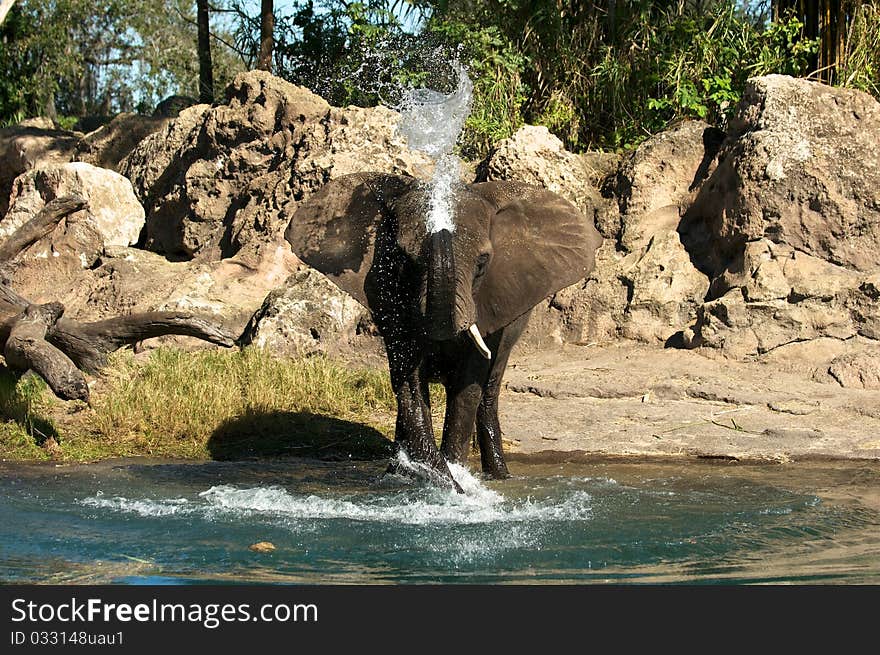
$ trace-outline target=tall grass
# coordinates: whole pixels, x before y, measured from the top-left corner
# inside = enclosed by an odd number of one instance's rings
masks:
[[[387,452],[393,434],[396,404],[385,370],[359,368],[320,356],[299,359],[275,357],[255,347],[237,351],[205,350],[191,353],[162,347],[141,358],[123,350],[112,356],[103,376],[92,389],[91,407],[58,402],[40,379],[30,375],[21,381],[0,367],[0,457],[19,459],[45,459],[51,455],[39,447],[49,435],[59,441],[63,459],[84,460],[133,455],[193,458],[228,458],[284,454],[323,454],[331,450],[368,456]],[[433,390],[438,418],[442,410],[442,395]]]
[[[867,92],[880,100],[880,2],[873,0],[859,5],[854,11],[841,60],[838,65],[837,76],[838,83],[842,86],[860,89]]]
[[[362,422],[387,431],[395,402],[386,374],[377,370],[355,369],[321,356],[301,359],[277,358],[258,348],[247,348],[240,351],[209,350],[192,353],[171,349],[158,349],[145,361],[138,361],[129,353],[121,352],[114,357],[108,370],[104,390],[93,398],[95,430],[104,435],[113,435],[116,440],[135,440],[138,449],[148,454],[200,457],[210,456],[208,441],[225,426],[238,422],[237,433],[266,430],[268,425],[279,431],[285,422],[277,417],[297,415],[331,416],[342,420]],[[266,417],[275,417],[274,421],[266,422]]]
[[[91,404],[59,402],[37,376],[27,376],[20,381],[5,368],[0,368],[0,458],[23,460],[55,458],[83,461],[112,457],[143,456],[222,459],[285,455],[365,457],[389,455],[396,416],[396,402],[386,369],[362,368],[322,356],[299,358],[276,357],[254,346],[237,351],[209,350],[190,352],[161,347],[140,358],[125,350],[113,354],[103,375],[92,388]],[[441,385],[430,385],[435,436],[441,432],[445,401]],[[51,436],[53,440],[50,451],[40,447]]]
[[[48,439],[57,437],[57,431],[53,422],[45,417],[50,404],[45,383],[36,376],[30,375],[20,378],[4,367],[0,367],[0,453],[4,456],[19,459],[41,458],[44,453],[39,447]]]

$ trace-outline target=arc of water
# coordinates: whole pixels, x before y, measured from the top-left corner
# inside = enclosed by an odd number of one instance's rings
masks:
[[[408,92],[400,106],[401,116],[400,131],[411,148],[424,151],[434,161],[434,173],[430,184],[429,205],[426,217],[426,229],[430,234],[445,229],[454,231],[453,195],[461,174],[459,160],[452,152],[472,107],[473,85],[465,69],[457,60],[452,63],[457,76],[456,90],[448,94],[424,88],[413,89]]]

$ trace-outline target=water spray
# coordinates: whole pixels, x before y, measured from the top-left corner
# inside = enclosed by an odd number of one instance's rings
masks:
[[[472,106],[473,85],[464,67],[456,60],[451,64],[457,78],[456,88],[449,94],[425,88],[409,89],[398,107],[401,114],[399,132],[405,137],[410,148],[423,151],[431,158],[434,164],[434,172],[430,185],[429,202],[426,220],[426,230],[432,234],[443,229],[454,231],[453,195],[461,174],[459,159],[452,153]]]

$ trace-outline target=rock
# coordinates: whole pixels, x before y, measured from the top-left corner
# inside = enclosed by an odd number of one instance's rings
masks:
[[[146,247],[170,257],[211,261],[247,252],[246,256],[280,236],[295,211],[296,203],[334,177],[354,171],[369,170],[430,175],[430,159],[409,152],[394,130],[399,116],[384,107],[335,109],[313,93],[259,70],[239,74],[226,91],[226,103],[211,107],[200,105],[183,110],[174,122],[144,140],[123,163],[122,170],[131,180],[147,211]]]
[[[146,207],[156,202],[152,195],[153,188],[163,175],[171,176],[179,166],[173,166],[176,154],[187,142],[195,141],[201,128],[204,114],[210,109],[210,105],[200,104],[181,111],[175,120],[165,123],[163,127],[143,139],[134,150],[127,155],[120,164],[119,171],[131,181],[136,194],[142,204]]]
[[[845,308],[813,299],[799,302],[790,302],[786,300],[771,300],[747,303],[739,289],[734,289],[721,298],[705,303],[699,308],[695,330],[697,337],[696,345],[719,348],[728,356],[738,358],[764,354],[786,344],[823,337],[846,339],[854,337],[857,333],[849,312]]]
[[[81,135],[63,130],[18,126],[16,127],[0,129],[0,218],[7,212],[13,182],[19,175],[38,166],[70,161],[78,141]]]
[[[880,245],[880,150],[876,147],[880,128],[880,103],[865,93],[777,75],[749,79],[720,154],[718,166],[703,186],[686,218],[689,235],[705,270],[713,275],[723,270],[727,262],[738,257],[745,242],[765,238],[851,270],[870,273],[877,268]]]
[[[589,279],[558,292],[553,298],[535,308],[524,340],[535,344],[569,342],[582,343],[601,342],[622,337],[662,343],[691,323],[708,289],[709,279],[695,268],[677,233],[680,217],[709,170],[720,140],[716,131],[704,123],[690,122],[648,140],[614,169],[614,159],[597,153],[578,155],[565,151],[560,141],[543,127],[526,126],[500,144],[481,168],[484,179],[515,179],[547,187],[571,200],[593,219],[606,240],[597,253],[597,266]]]
[[[875,348],[871,350],[842,355],[834,359],[828,368],[828,372],[841,387],[869,389],[880,389],[880,349]]]
[[[282,287],[271,292],[249,322],[241,338],[242,345],[253,344],[280,355],[300,356],[336,350],[355,335],[358,325],[368,317],[368,311],[350,296],[342,291],[322,274],[314,269],[303,265],[286,281]]]
[[[146,137],[164,127],[169,122],[167,118],[143,116],[131,113],[122,113],[114,117],[111,121],[86,135],[77,144],[74,155],[74,159],[92,164],[98,167],[118,171],[122,160]]]
[[[276,546],[272,543],[267,541],[262,541],[253,544],[249,546],[249,550],[259,553],[265,553],[272,552],[276,550]]]
[[[578,155],[565,150],[562,142],[545,127],[526,125],[509,138],[502,141],[478,170],[477,181],[496,180],[516,180],[546,188],[567,198],[581,209],[586,215],[596,217],[607,212],[609,201],[602,198],[599,189],[603,180],[614,170],[619,156],[606,153],[589,153],[585,155]]]
[[[13,186],[8,213],[0,221],[0,238],[8,236],[33,216],[50,200],[67,195],[77,195],[88,201],[88,208],[66,219],[68,226],[86,221],[92,230],[99,235],[101,243],[96,250],[101,251],[105,246],[127,246],[136,243],[144,224],[144,211],[134,195],[130,182],[117,173],[81,162],[44,165],[30,170],[16,179]],[[31,256],[41,257],[56,256],[51,236],[30,247]],[[93,260],[83,262],[84,267],[90,266]]]
[[[775,75],[750,79],[714,171],[683,218],[681,231],[684,242],[701,269],[713,277],[708,298],[692,328],[692,344],[720,348],[731,357],[755,357],[794,343],[816,340],[880,337],[880,309],[877,304],[880,263],[880,165],[876,145],[880,132],[880,103],[860,92]],[[818,356],[813,366],[827,365],[824,347],[813,351],[800,349],[805,356]]]
[[[151,116],[159,118],[172,118],[177,117],[182,110],[198,104],[198,100],[189,96],[179,95],[173,95],[164,99],[157,104]]]
[[[870,287],[866,277],[858,273],[796,250],[789,246],[763,239],[745,244],[742,254],[713,282],[711,295],[722,297],[708,303],[701,308],[694,326],[695,344],[721,348],[732,357],[744,357],[763,354],[784,344],[822,338],[848,339],[858,334],[871,336],[879,318],[876,305],[861,289]],[[740,335],[731,334],[738,331],[746,331]]]
[[[640,251],[635,253],[638,257],[630,267],[622,260],[617,277],[628,290],[628,302],[621,328],[621,336],[642,341],[665,341],[692,322],[696,314],[696,307],[702,303],[708,286],[708,278],[694,267],[676,232],[659,230]]]
[[[617,201],[620,217],[620,232],[615,235],[620,249],[629,253],[645,246],[648,240],[661,233],[676,232],[682,215],[690,205],[700,185],[708,176],[713,167],[713,161],[723,139],[723,133],[701,121],[685,121],[678,126],[654,136],[643,143],[622,162],[613,180],[613,194]]]

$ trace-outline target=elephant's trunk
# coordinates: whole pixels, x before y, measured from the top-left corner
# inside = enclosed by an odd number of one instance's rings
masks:
[[[457,284],[456,265],[451,232],[444,229],[431,234],[428,270],[426,311],[427,331],[430,338],[438,340],[450,339],[461,330],[456,289]]]

